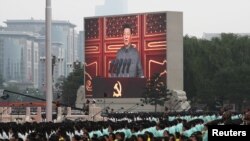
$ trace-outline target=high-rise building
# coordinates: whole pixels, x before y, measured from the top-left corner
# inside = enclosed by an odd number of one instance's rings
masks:
[[[78,59],[77,60],[81,61],[79,62],[84,62],[84,32],[82,31],[80,31],[78,35],[78,41],[77,45],[78,45],[77,49],[77,53]]]
[[[75,25],[67,21],[52,21],[51,35],[52,47],[52,56],[55,56],[56,60],[54,65],[53,67],[54,71],[52,72],[56,75],[53,76],[53,80],[56,80],[59,76],[63,76],[67,77],[68,74],[73,70],[72,66],[73,62],[77,59],[75,51],[77,47],[77,35],[75,32]],[[37,75],[40,79],[38,81],[39,88],[40,88],[44,87],[45,69],[46,52],[45,47],[45,21],[43,20],[38,20],[31,19],[27,20],[8,20],[4,22],[7,24],[7,27],[3,29],[7,32],[7,31],[24,32],[29,32],[37,36],[36,41],[37,45],[39,49],[38,53],[39,70]]]
[[[128,8],[128,1],[126,0],[105,0],[104,4],[102,5],[100,5],[96,6],[95,15],[98,16],[108,15],[119,14],[127,14]]]
[[[15,81],[21,84],[29,86],[38,87],[38,72],[39,56],[38,43],[35,41],[36,37],[34,34],[25,32],[4,31],[0,31],[0,67],[0,72],[6,82],[13,81]]]

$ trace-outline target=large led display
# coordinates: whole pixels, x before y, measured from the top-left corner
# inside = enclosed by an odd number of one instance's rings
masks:
[[[84,19],[85,39],[85,77],[86,97],[124,97],[128,98],[137,97],[141,97],[147,79],[148,79],[155,73],[160,73],[162,77],[167,77],[167,12],[157,12],[155,13],[145,13],[139,14],[121,15],[97,17],[89,17]],[[129,25],[132,29],[130,48],[132,52],[128,51],[126,55],[126,42],[124,30],[124,25]],[[124,49],[125,55],[118,55],[118,52]],[[141,67],[142,68],[138,69],[138,62]],[[118,91],[122,94],[116,95]],[[138,91],[136,86],[138,86]]]

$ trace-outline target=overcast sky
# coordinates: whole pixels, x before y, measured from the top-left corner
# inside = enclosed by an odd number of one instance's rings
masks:
[[[201,37],[203,33],[219,33],[223,32],[238,33],[250,33],[250,0],[128,0],[128,13],[137,13],[159,11],[179,11],[183,12],[183,22],[184,35],[189,34],[187,35]],[[65,20],[69,21],[77,26],[78,31],[83,29],[83,18],[88,17],[95,16],[95,7],[99,5],[103,5],[105,0],[52,0],[52,16],[53,20]],[[0,26],[6,26],[3,22],[9,19],[30,19],[31,17],[35,19],[45,19],[45,4],[46,0],[0,0]],[[116,14],[112,7],[117,6],[109,2],[108,8],[110,7],[108,12],[104,12],[112,15]],[[126,14],[125,12],[120,14]],[[112,0],[117,1],[119,0]]]

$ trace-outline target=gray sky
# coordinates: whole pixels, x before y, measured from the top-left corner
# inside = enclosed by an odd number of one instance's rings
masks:
[[[201,37],[204,32],[209,33],[219,33],[223,32],[238,33],[250,33],[250,0],[128,0],[128,13],[137,13],[159,11],[179,11],[183,12],[184,35],[188,34],[189,35],[194,36]],[[95,6],[104,4],[104,0],[52,0],[52,16],[53,20],[67,20],[72,23],[77,25],[77,30],[83,30],[83,17],[89,17],[94,16],[95,12]],[[45,4],[46,0],[0,0],[0,25],[4,26],[6,25],[2,22],[8,19],[29,19],[32,17],[35,19],[45,19]],[[111,10],[114,5],[108,5],[110,8],[110,16],[117,12]]]

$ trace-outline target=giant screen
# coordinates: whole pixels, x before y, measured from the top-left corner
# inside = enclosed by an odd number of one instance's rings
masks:
[[[121,15],[97,17],[89,17],[84,19],[85,39],[85,87],[86,97],[124,97],[128,98],[137,97],[141,97],[147,79],[148,79],[155,73],[160,73],[160,76],[167,77],[167,23],[166,12],[158,12],[154,13],[146,13],[125,15]],[[143,76],[134,76],[130,75],[131,68],[136,66],[132,66],[136,63],[131,55],[120,58],[117,55],[118,50],[124,47],[124,35],[123,26],[128,23],[132,29],[132,36],[131,47],[135,49],[138,54],[138,59],[141,65]]]

